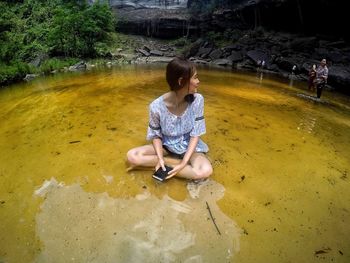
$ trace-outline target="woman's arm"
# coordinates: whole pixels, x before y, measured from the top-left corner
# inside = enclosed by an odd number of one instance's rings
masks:
[[[197,137],[191,137],[190,139],[188,148],[180,164],[176,165],[168,174],[169,174],[167,178],[165,179],[169,179],[174,176],[185,167],[188,163],[191,157],[195,150],[199,140],[199,136],[195,136]]]
[[[163,155],[162,142],[161,138],[154,138],[152,142],[157,156],[158,158],[158,162],[156,166],[155,170],[158,170],[161,166],[164,172],[165,171],[164,160]]]
[[[199,140],[199,137],[191,137],[190,139],[188,148],[183,158],[181,163],[184,163],[184,166],[188,163],[192,155],[195,150]]]

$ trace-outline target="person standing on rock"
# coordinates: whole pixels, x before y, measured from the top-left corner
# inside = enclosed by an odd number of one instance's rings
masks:
[[[327,63],[326,59],[322,59],[319,66],[317,67],[316,72],[316,77],[314,82],[316,86],[317,94],[317,98],[320,98],[324,87],[327,82],[328,76],[328,70]]]
[[[195,66],[190,62],[181,58],[175,58],[167,65],[166,72],[166,78],[170,91],[157,98],[150,104],[149,111],[149,123],[147,135],[147,140],[152,141],[152,144],[142,146],[134,148],[128,151],[127,155],[127,159],[130,165],[130,169],[137,167],[155,167],[156,172],[160,168],[166,171],[165,165],[172,166],[172,170],[168,172],[166,179],[176,176],[188,179],[198,180],[207,178],[212,174],[213,170],[212,166],[206,155],[209,149],[207,145],[200,139],[201,135],[205,134],[206,130],[204,115],[204,99],[202,95],[197,92],[199,81]]]

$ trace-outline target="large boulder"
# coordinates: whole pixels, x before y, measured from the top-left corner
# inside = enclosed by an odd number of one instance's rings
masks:
[[[262,63],[266,65],[270,64],[270,57],[268,53],[262,50],[254,49],[255,50],[250,50],[246,53],[247,57],[251,59],[256,65],[260,66]]]
[[[209,57],[213,60],[215,60],[221,58],[221,57],[223,54],[223,53],[220,49],[216,49],[212,51],[209,55]]]
[[[307,53],[312,53],[314,49],[318,47],[319,45],[318,41],[316,37],[307,37],[299,38],[301,37],[293,39],[290,43],[290,48],[295,51]]]
[[[329,69],[328,84],[332,86],[337,87],[336,88],[346,92],[346,93],[350,94],[350,70],[348,67],[340,66],[335,66],[337,65],[329,67]]]
[[[287,57],[289,58],[281,57],[277,57],[274,62],[279,68],[289,73],[295,72],[294,73],[298,72],[299,73],[301,69],[301,63],[295,58]]]
[[[230,55],[230,56],[227,57],[227,60],[228,58],[231,62],[235,63],[241,61],[242,61],[244,56],[243,56],[242,52],[238,51],[232,51]]]

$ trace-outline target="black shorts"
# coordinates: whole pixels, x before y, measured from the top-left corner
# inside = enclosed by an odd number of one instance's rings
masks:
[[[169,150],[167,146],[163,145],[163,149],[168,153],[168,156],[176,159],[183,159],[185,154],[186,154],[186,152],[181,154],[174,153]],[[206,154],[206,152],[195,152],[197,153],[201,153]]]
[[[167,146],[163,145],[163,149],[168,153],[169,157],[172,157],[176,159],[183,159],[186,152],[181,154],[174,153],[169,150]]]

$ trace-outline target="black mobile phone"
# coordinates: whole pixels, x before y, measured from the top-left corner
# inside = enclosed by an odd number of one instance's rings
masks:
[[[163,169],[161,167],[154,173],[152,177],[157,180],[163,182],[168,175],[168,171],[169,173],[172,169],[172,167],[166,166],[165,165],[166,171],[163,171]]]

